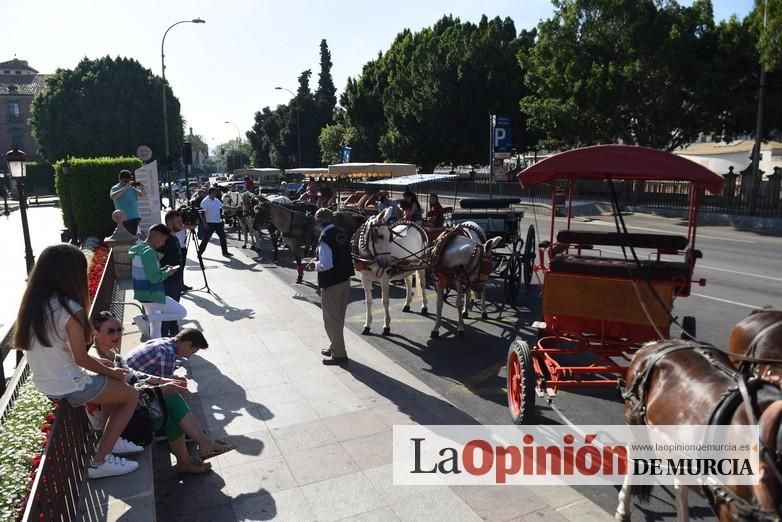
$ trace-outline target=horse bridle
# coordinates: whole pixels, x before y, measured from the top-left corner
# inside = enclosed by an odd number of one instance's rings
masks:
[[[361,233],[359,237],[359,247],[363,250],[367,251],[374,260],[381,255],[390,255],[390,250],[386,252],[378,252],[375,247],[375,241],[379,233],[378,230],[381,227],[387,227],[389,234],[389,245],[394,244],[401,249],[408,254],[398,261],[403,261],[411,258],[415,258],[419,257],[421,253],[426,252],[428,247],[424,247],[421,251],[413,252],[395,240],[395,236],[400,236],[393,231],[393,226],[400,225],[408,225],[412,226],[421,234],[417,224],[405,221],[400,221],[391,225],[386,222],[379,223],[374,220],[369,220],[363,225]],[[426,235],[422,233],[422,238]]]
[[[782,326],[782,321],[777,321],[765,327],[755,334],[752,339],[745,354],[736,354],[728,353],[729,357],[738,359],[741,361],[738,367],[739,371],[745,372],[751,369],[752,374],[757,377],[761,377],[758,374],[758,365],[764,364],[771,365],[778,365],[782,366],[782,359],[778,359],[763,357],[755,357],[756,348],[765,338],[769,333]],[[762,377],[768,378],[777,375],[769,367],[766,372]]]

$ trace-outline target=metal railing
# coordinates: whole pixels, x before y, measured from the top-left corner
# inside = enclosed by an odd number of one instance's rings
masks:
[[[95,450],[95,437],[90,429],[89,422],[83,408],[73,408],[64,400],[58,402],[47,446],[43,452],[36,476],[34,480],[22,518],[23,522],[49,520],[75,520],[82,487],[85,479],[87,466]],[[123,297],[117,284],[112,251],[111,251],[90,309],[90,318],[102,310],[110,310],[121,318]],[[30,370],[23,356],[0,400],[0,423],[12,406],[22,386],[30,376]]]

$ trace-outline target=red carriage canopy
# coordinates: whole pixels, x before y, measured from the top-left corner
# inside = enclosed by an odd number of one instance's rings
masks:
[[[657,180],[686,181],[700,184],[714,194],[720,194],[723,178],[695,162],[671,153],[645,147],[624,145],[598,145],[575,149],[554,155],[535,164],[522,171],[519,175],[519,180],[522,186],[529,186],[554,181],[558,179],[604,179],[609,177],[620,180]]]

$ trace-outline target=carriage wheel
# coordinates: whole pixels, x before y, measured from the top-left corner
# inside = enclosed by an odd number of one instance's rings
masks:
[[[535,398],[535,388],[536,379],[533,367],[531,351],[528,344],[520,339],[516,339],[509,348],[507,360],[507,389],[508,405],[512,420],[516,424],[524,424],[529,422],[533,417]]]
[[[680,336],[682,340],[696,340],[696,318],[693,316],[684,316],[682,322],[682,332]]]
[[[535,230],[533,225],[530,225],[528,229],[523,256],[524,280],[525,286],[529,287],[533,276],[535,256]]]
[[[506,264],[503,271],[504,288],[506,304],[511,305],[515,305],[519,290],[521,286],[522,276],[522,256],[520,252],[520,240],[513,243],[511,251],[507,256]]]

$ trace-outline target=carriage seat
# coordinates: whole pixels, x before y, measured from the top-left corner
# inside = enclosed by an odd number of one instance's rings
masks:
[[[685,236],[675,235],[640,233],[623,233],[595,231],[563,230],[557,233],[557,241],[561,243],[587,245],[597,245],[618,246],[654,249],[664,252],[678,252],[684,250],[688,244],[688,240]]]
[[[553,257],[550,264],[550,272],[561,273],[569,273],[603,277],[645,279],[661,281],[670,281],[675,279],[679,281],[690,281],[690,267],[688,263],[682,262],[647,260],[640,260],[640,268],[634,260],[629,260],[589,256],[580,256],[569,254],[560,254]]]

